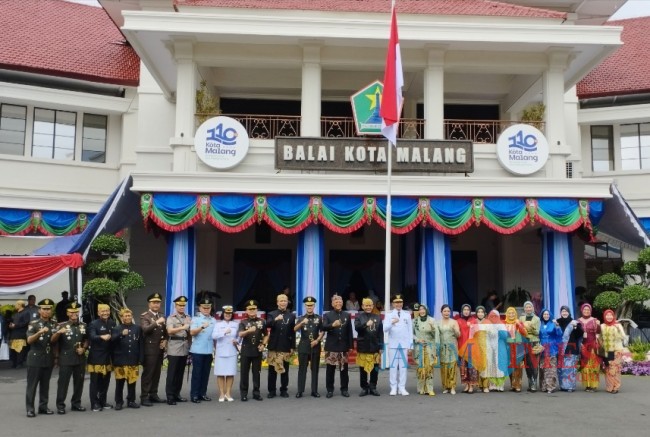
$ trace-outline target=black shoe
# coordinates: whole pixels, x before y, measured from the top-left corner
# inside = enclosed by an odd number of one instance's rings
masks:
[[[32,410],[28,411],[27,412],[26,417],[31,418],[36,417],[36,415],[34,411]]]
[[[82,406],[72,406],[71,409],[73,411],[81,412],[86,411],[86,408]]]
[[[191,402],[194,403],[201,403],[201,399],[199,398],[191,398]],[[144,403],[143,404],[144,406]]]
[[[123,404],[121,403],[116,403],[115,407],[115,411],[119,411],[123,409]]]
[[[149,407],[153,406],[153,404],[150,399],[144,398],[141,401],[141,405],[144,406]]]
[[[209,397],[207,396],[203,396],[199,398],[203,401],[209,401],[213,400]]]
[[[341,395],[344,397],[348,397],[350,396],[348,391],[346,390],[341,390]]]
[[[38,412],[38,414],[48,415],[52,415],[55,413],[52,410],[48,409],[39,409]]]
[[[263,401],[263,400],[262,396],[258,394],[259,395],[253,395],[253,399],[259,401]]]
[[[312,391],[311,396],[315,398],[319,398],[322,396],[317,392],[313,392]]]
[[[380,393],[375,389],[370,389],[370,394],[374,396],[380,396]]]
[[[168,399],[167,402],[168,405],[177,405],[177,402],[173,399]]]
[[[326,397],[327,398],[332,398],[333,396],[333,392],[327,392]]]
[[[112,409],[114,405],[106,403],[102,405],[102,408],[105,409]]]
[[[247,402],[248,400],[247,396],[246,395],[242,395],[244,396],[241,396],[241,401],[243,402]]]
[[[288,398],[289,397],[288,392],[284,391],[286,392],[281,392],[280,395],[280,397],[284,398]]]
[[[296,393],[295,397],[298,398],[302,398],[303,396],[302,392],[297,392],[299,393]]]
[[[92,411],[94,412],[98,412],[102,411],[102,409],[101,405],[97,404],[93,405],[92,406]]]
[[[276,397],[276,393],[274,392],[269,392],[267,396],[268,399],[271,399]]]
[[[187,402],[188,400],[187,398],[181,397],[179,396],[174,399],[177,402]]]
[[[140,405],[137,403],[133,401],[129,401],[127,407],[128,405],[128,408],[136,409],[140,408]]]
[[[66,412],[65,408],[57,408],[57,414],[62,415],[66,414]]]
[[[149,397],[149,398],[152,403],[165,403],[165,401],[160,398],[156,395],[152,396]]]
[[[368,389],[364,389],[359,393],[359,397],[364,397],[368,395],[369,394],[369,390]]]

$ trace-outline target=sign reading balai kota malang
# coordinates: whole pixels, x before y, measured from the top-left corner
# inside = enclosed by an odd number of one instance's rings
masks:
[[[279,170],[358,171],[387,171],[386,139],[355,138],[276,137],[275,142],[275,168]],[[392,147],[392,172],[473,173],[473,143],[469,141],[398,140],[397,147]]]

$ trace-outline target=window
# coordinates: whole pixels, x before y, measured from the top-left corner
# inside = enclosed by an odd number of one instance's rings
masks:
[[[107,123],[107,117],[102,115],[84,114],[83,121],[82,154],[82,161],[89,162],[106,163],[106,145]]]
[[[646,169],[650,168],[650,123],[644,123],[640,124],[625,124],[620,126],[621,134],[621,168],[624,170],[633,170]]]
[[[0,154],[24,155],[25,136],[27,108],[24,106],[19,106],[6,104],[0,105]]]
[[[32,149],[32,156],[39,158],[47,158],[63,160],[74,160],[74,155],[76,124],[76,113],[35,108],[34,113],[34,127]]]
[[[613,153],[613,127],[610,125],[601,125],[599,126],[591,126],[592,164],[592,168],[594,172],[614,171]]]

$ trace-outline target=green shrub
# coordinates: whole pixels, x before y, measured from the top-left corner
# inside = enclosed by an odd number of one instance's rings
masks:
[[[593,306],[597,309],[602,310],[609,309],[616,310],[618,306],[622,303],[622,297],[618,292],[614,291],[606,291],[599,294],[594,300]]]

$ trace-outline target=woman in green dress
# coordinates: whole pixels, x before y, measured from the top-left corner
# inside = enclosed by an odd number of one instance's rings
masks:
[[[458,359],[458,339],[460,336],[460,329],[457,321],[451,318],[451,310],[450,306],[445,304],[441,308],[442,319],[438,327],[440,335],[440,361],[441,377],[444,393],[456,394],[455,388],[456,384],[457,365]]]
[[[414,340],[414,348],[413,355],[417,368],[417,373],[418,381],[417,386],[418,394],[423,395],[435,396],[433,384],[434,368],[438,361],[437,352],[439,345],[439,335],[437,326],[433,318],[428,315],[428,308],[421,303],[416,309],[415,317],[413,322]]]

